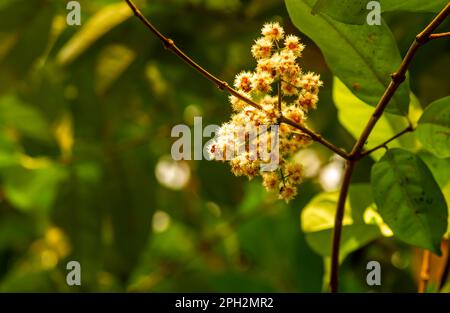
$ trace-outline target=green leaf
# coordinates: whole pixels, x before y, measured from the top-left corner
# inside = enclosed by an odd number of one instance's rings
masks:
[[[428,106],[420,119],[417,129],[417,136],[425,148],[426,149],[435,155],[441,158],[445,158],[450,157],[450,97],[446,97],[434,102]]]
[[[450,158],[445,159],[439,158],[430,153],[424,151],[420,151],[419,154],[421,158],[426,164],[432,173],[436,181],[441,188],[443,194],[445,198],[449,212],[449,220],[447,234],[447,239],[450,234],[450,169]]]
[[[321,14],[315,16],[311,14],[314,0],[286,0],[287,9],[292,20],[296,27],[314,41],[320,48],[329,66],[334,74],[342,80],[344,84],[354,92],[357,97],[372,106],[376,105],[391,81],[390,74],[396,71],[402,61],[394,38],[390,30],[384,23],[380,26],[373,27],[366,24],[362,25],[349,25],[337,22],[325,15]],[[409,99],[409,85],[407,80],[397,91],[387,108],[388,112],[401,115],[406,115],[408,111]]]
[[[331,245],[333,233],[334,221],[338,196],[338,192],[330,192],[326,193],[322,193],[314,197],[302,211],[301,216],[301,221],[302,229],[306,234],[306,240],[313,250],[322,256],[327,257],[331,255]],[[341,261],[350,253],[360,248],[378,237],[380,234],[378,226],[365,224],[363,220],[363,214],[370,199],[370,197],[363,198],[358,196],[365,190],[369,190],[369,186],[365,185],[352,185],[350,189],[348,201],[346,203],[341,242],[340,257]]]
[[[337,21],[349,24],[358,24],[360,25],[366,22],[367,15],[369,12],[366,7],[368,0],[318,0],[313,8],[312,13],[315,14],[322,13],[327,15]]]
[[[361,134],[363,130],[373,113],[374,109],[369,106],[358,98],[337,78],[334,79],[332,94],[334,102],[338,111],[338,117],[339,121],[350,133],[354,138],[358,138]],[[407,120],[405,118],[387,113],[385,112],[379,120],[366,143],[366,149],[377,146],[401,131],[408,126]],[[389,144],[390,147],[398,147],[402,146],[408,148],[415,149],[416,144],[413,133],[405,135]],[[415,115],[420,114],[421,110],[420,105],[415,96],[411,93],[411,107],[409,116],[412,121],[416,120]],[[378,159],[384,154],[380,149],[379,151],[372,152],[371,157]]]
[[[367,4],[373,0],[318,0],[312,10],[313,14],[323,13],[337,21],[349,24],[361,24],[366,23],[367,16],[370,12],[367,8]],[[446,0],[425,1],[423,0],[379,0],[377,1],[380,5],[381,12],[401,11],[414,12],[438,12],[447,4]]]
[[[397,11],[420,12],[425,12],[436,13],[443,9],[448,2],[447,0],[435,0],[431,1],[417,0],[380,0],[382,12]]]
[[[49,163],[35,169],[30,169],[20,166],[16,166],[5,169],[1,173],[4,183],[5,195],[10,202],[19,209],[26,211],[38,210],[44,212],[48,212],[54,202],[57,192],[59,183],[67,176],[65,169],[57,165]]]
[[[48,140],[51,136],[49,125],[40,112],[33,107],[22,102],[17,96],[10,94],[0,98],[0,125],[10,127],[18,131],[31,138],[44,140]]]
[[[402,149],[395,148],[387,151],[383,158],[372,167],[371,176],[371,182],[376,203],[380,214],[385,222],[392,230],[396,237],[412,245],[431,250],[440,255],[440,242],[447,229],[447,219],[448,215],[446,202],[442,193],[432,174],[425,164],[417,155]]]
[[[422,160],[426,163],[427,167],[429,168],[433,175],[433,176],[440,187],[443,188],[450,182],[450,158],[445,159],[439,158],[428,152],[424,151],[420,151],[418,154]]]

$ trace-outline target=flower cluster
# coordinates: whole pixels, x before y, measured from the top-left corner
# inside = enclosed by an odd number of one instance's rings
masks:
[[[264,188],[276,191],[281,199],[289,201],[297,194],[297,186],[302,180],[302,165],[288,160],[293,154],[310,143],[310,138],[305,134],[290,125],[279,123],[281,115],[299,124],[303,124],[308,111],[317,107],[319,89],[323,84],[319,76],[311,72],[304,73],[297,61],[301,56],[305,47],[297,37],[293,35],[286,36],[282,27],[277,23],[266,23],[262,29],[262,37],[258,38],[251,48],[251,52],[257,62],[255,71],[243,71],[236,76],[234,86],[240,95],[259,104],[262,109],[258,109],[248,104],[244,99],[232,95],[229,99],[234,112],[229,122],[222,125],[208,148],[211,159],[229,161],[233,173],[238,176],[246,176],[250,179],[258,175],[262,176]],[[269,166],[275,162],[277,167]]]

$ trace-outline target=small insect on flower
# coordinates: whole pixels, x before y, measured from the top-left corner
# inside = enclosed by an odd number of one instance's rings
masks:
[[[304,74],[296,60],[302,56],[304,47],[299,38],[293,35],[284,36],[284,29],[277,23],[266,23],[261,30],[264,37],[258,38],[250,49],[257,62],[255,71],[243,71],[236,76],[234,85],[240,95],[257,103],[260,109],[250,105],[243,99],[233,95],[228,97],[234,112],[229,122],[222,125],[208,148],[212,160],[229,161],[232,173],[237,176],[245,176],[251,179],[259,174],[262,178],[262,184],[267,191],[277,192],[279,198],[288,202],[297,195],[297,185],[301,183],[304,171],[302,165],[289,160],[301,149],[308,146],[311,142],[311,137],[290,125],[279,122],[281,116],[285,117],[298,124],[303,124],[307,118],[305,113],[317,106],[319,89],[323,84],[319,76],[311,72]],[[276,131],[272,133],[271,126],[276,126]],[[284,38],[284,46],[278,43]],[[275,167],[270,163],[275,160]]]

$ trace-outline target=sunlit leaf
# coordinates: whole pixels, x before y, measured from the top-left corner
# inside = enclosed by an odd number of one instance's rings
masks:
[[[437,156],[443,158],[450,157],[450,97],[446,97],[430,104],[425,111],[419,121],[419,124],[416,131],[419,139],[425,148]]]
[[[73,61],[93,44],[97,40],[112,29],[126,20],[133,15],[133,13],[125,2],[118,3],[115,3],[104,7],[87,21],[82,27],[58,53],[57,58],[58,63],[62,65],[67,65]]]
[[[130,49],[123,45],[109,45],[104,48],[100,54],[96,69],[96,89],[98,94],[104,94],[109,87],[116,81],[129,66],[133,61],[135,57],[134,51]]]
[[[338,118],[341,124],[352,134],[354,138],[359,138],[363,130],[373,113],[374,109],[369,106],[358,98],[336,77],[333,84],[333,100],[338,110]],[[377,146],[401,131],[408,126],[407,119],[387,113],[385,113],[379,120],[366,143],[366,149]],[[414,138],[411,134],[406,134],[399,139],[389,143],[389,147],[397,147],[401,146],[409,148],[413,148],[416,146]],[[420,105],[414,95],[411,95],[411,108],[409,111],[410,118],[413,122],[416,118],[417,112],[421,112]],[[383,155],[383,151],[376,151],[371,154],[373,158],[378,159]]]
[[[331,256],[331,246],[334,224],[334,220],[337,204],[338,192],[333,192],[329,193],[322,193],[314,197],[302,211],[301,220],[302,229],[306,234],[306,240],[313,250],[325,257]],[[346,204],[341,241],[340,260],[344,259],[346,255],[360,248],[376,238],[380,235],[379,228],[375,225],[369,225],[364,223],[363,214],[366,208],[360,207],[366,205],[367,201],[362,201],[361,197],[355,197],[354,201],[347,201]],[[360,194],[361,188],[367,188],[362,185],[357,185],[350,188],[354,190],[350,194],[350,200],[354,196]],[[355,207],[351,207],[352,203]]]

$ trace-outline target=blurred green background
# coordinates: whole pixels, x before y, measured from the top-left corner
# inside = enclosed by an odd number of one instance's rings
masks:
[[[66,0],[0,0],[0,291],[112,291],[315,292],[323,290],[325,273],[322,258],[309,247],[301,230],[299,218],[301,210],[317,192],[336,190],[342,164],[328,151],[315,144],[297,156],[305,165],[308,177],[295,200],[287,205],[264,192],[259,180],[249,182],[244,178],[233,177],[227,164],[204,161],[173,162],[170,156],[172,126],[179,124],[193,125],[194,116],[202,116],[204,126],[228,121],[231,111],[226,95],[166,50],[131,13],[121,0],[81,0],[81,26],[66,25]],[[292,25],[282,0],[153,0],[136,2],[156,26],[203,66],[230,83],[239,71],[255,68],[249,49],[265,21],[280,21],[288,33],[299,35],[307,46],[301,64],[304,68],[321,74],[325,85],[321,92],[318,110],[310,114],[309,125],[339,146],[350,149],[355,139],[339,124],[331,95],[332,77],[319,49]],[[382,238],[350,255],[342,265],[341,291],[365,291],[407,292],[416,290],[417,255],[411,248],[392,238]],[[411,68],[412,89],[423,106],[450,93],[450,43],[443,40],[428,46],[418,54]],[[384,15],[396,38],[403,55],[415,36],[434,15],[397,13]],[[383,272],[382,287],[366,286],[366,263],[371,260],[380,261]],[[66,265],[71,259],[81,263],[82,286],[69,288],[66,283]],[[353,182],[368,182],[371,160],[366,160],[358,168]]]

